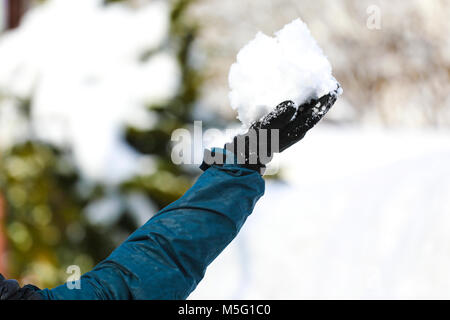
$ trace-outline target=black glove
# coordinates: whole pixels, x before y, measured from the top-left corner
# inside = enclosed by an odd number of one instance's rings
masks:
[[[290,121],[280,130],[279,139],[279,151],[274,152],[282,152],[303,138],[309,130],[315,126],[325,115],[334,104],[336,102],[340,86],[336,90],[318,99],[314,99],[307,103],[299,106],[294,118]]]
[[[6,280],[1,273],[0,276],[0,300],[40,300],[42,299],[41,295],[36,292],[41,290],[37,287],[32,285],[27,285],[21,288],[17,280],[12,280],[14,279]]]
[[[294,102],[290,101],[285,101],[280,104],[271,112],[260,120],[252,124],[247,133],[234,137],[233,142],[225,144],[225,149],[233,153],[237,158],[237,163],[247,168],[258,171],[262,174],[266,165],[272,158],[274,153],[282,152],[303,138],[307,132],[318,123],[334,104],[337,98],[340,86],[336,90],[318,99],[313,99],[307,103],[300,105],[296,110]],[[205,171],[211,164],[221,165],[226,162],[225,156],[219,158],[209,150],[205,150],[204,160],[200,168]],[[271,141],[275,142],[273,147]]]

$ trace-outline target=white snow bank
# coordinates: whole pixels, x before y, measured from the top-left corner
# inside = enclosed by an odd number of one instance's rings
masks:
[[[237,238],[211,266],[191,299],[304,299],[313,298],[360,299],[407,298],[450,299],[450,166],[450,132],[405,131],[332,128],[321,124],[300,143],[279,156],[285,167],[283,174],[288,183],[268,182],[265,194],[244,226]]]
[[[337,89],[337,83],[332,74],[331,65],[312,36],[306,24],[299,19],[296,19],[279,31],[275,33],[275,37],[271,37],[259,32],[253,40],[240,50],[237,56],[237,62],[231,66],[229,76],[229,85],[231,90],[229,95],[232,108],[238,111],[238,117],[246,128],[272,110],[277,105],[286,100],[291,100],[299,105],[311,99],[320,97]]]

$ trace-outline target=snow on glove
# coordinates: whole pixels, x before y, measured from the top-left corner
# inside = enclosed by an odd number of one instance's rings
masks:
[[[340,88],[338,84],[338,88],[334,91],[318,99],[314,99],[309,102],[299,106],[294,118],[284,127],[280,129],[279,138],[279,151],[274,152],[282,152],[303,138],[309,130],[315,126],[325,115],[334,104],[336,102]]]
[[[1,273],[0,276],[0,300],[41,300],[41,296],[36,292],[41,290],[35,286],[31,285],[27,285],[21,288],[17,280],[12,280],[14,279],[6,280]]]
[[[313,99],[307,103],[305,103],[296,108],[293,101],[285,101],[279,104],[275,109],[260,120],[253,123],[245,134],[236,136],[231,143],[227,143],[224,148],[226,151],[230,152],[236,156],[237,164],[252,170],[258,171],[263,174],[265,166],[272,158],[274,153],[278,153],[283,151],[302,139],[310,129],[318,123],[334,104],[337,98],[340,86],[336,90],[318,99]],[[220,165],[228,163],[225,152],[221,157],[217,157],[213,151],[205,150],[205,155],[204,160],[200,168],[205,171],[211,164]]]

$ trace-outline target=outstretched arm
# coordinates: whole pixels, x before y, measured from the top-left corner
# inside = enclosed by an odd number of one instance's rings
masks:
[[[300,140],[327,112],[335,102],[339,91],[339,86],[335,91],[297,107],[290,101],[286,101],[277,106],[273,111],[252,125],[246,134],[235,137],[232,142],[225,145],[225,150],[205,152],[205,161],[201,167],[205,172],[184,196],[162,210],[134,233],[105,260],[99,264],[91,271],[81,277],[81,289],[70,289],[65,285],[52,289],[39,290],[35,287],[30,286],[22,288],[13,280],[5,280],[0,277],[0,299],[32,299],[41,297],[45,299],[184,299],[192,292],[203,277],[207,267],[234,238],[253,209],[256,202],[264,193],[264,182],[260,174],[274,152],[281,152]],[[262,139],[260,135],[266,129],[276,134],[273,138],[271,134]],[[276,140],[275,148],[268,140]],[[231,157],[231,164],[227,163]]]
[[[50,290],[46,289],[40,292],[45,299],[185,299],[195,288],[203,276],[207,267],[234,238],[253,209],[256,202],[264,193],[264,181],[258,172],[235,165],[211,166],[203,173],[191,189],[182,197],[162,210],[135,232],[106,259],[89,272],[81,277],[81,289],[69,289],[65,284]]]

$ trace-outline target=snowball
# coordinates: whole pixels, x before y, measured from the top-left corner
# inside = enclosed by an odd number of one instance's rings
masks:
[[[240,50],[237,56],[237,62],[231,66],[229,76],[230,93],[229,95],[231,107],[238,111],[238,118],[247,129],[254,122],[271,111],[280,103],[286,100],[291,100],[295,102],[296,106],[322,96],[338,89],[337,81],[332,75],[331,65],[311,35],[307,25],[297,18],[271,37],[259,32],[254,39]],[[338,90],[337,94],[341,94],[343,90]]]

